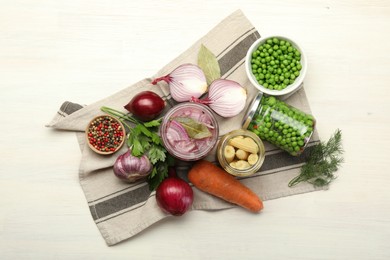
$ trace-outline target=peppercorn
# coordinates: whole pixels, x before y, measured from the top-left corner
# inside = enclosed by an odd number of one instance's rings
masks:
[[[97,117],[91,121],[87,129],[87,138],[90,146],[94,148],[98,151],[105,153],[111,153],[116,151],[123,144],[124,138],[124,130],[120,122],[114,118],[110,116],[101,116]]]

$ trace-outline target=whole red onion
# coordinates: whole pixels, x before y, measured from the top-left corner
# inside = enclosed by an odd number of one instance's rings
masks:
[[[158,206],[165,212],[175,216],[180,216],[184,214],[192,206],[193,200],[193,191],[189,184],[183,180],[177,177],[174,170],[170,168],[170,176],[161,183],[158,187],[156,191],[156,198]]]
[[[142,121],[149,121],[154,119],[161,114],[165,106],[165,102],[160,96],[155,93],[151,91],[142,91],[133,97],[130,102],[123,107],[130,112],[136,117]]]

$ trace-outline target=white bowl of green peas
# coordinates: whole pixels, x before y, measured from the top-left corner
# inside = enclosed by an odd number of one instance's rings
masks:
[[[306,57],[302,49],[292,39],[282,36],[268,36],[259,39],[252,44],[247,53],[245,66],[248,77],[252,84],[260,91],[268,95],[277,96],[282,99],[286,98],[298,90],[302,87],[304,78],[307,70],[307,62]]]

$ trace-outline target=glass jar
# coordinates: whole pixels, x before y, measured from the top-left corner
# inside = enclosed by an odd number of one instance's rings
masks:
[[[315,118],[311,115],[305,113],[296,108],[289,105],[272,96],[265,96],[261,93],[259,93],[248,108],[247,113],[243,121],[243,128],[251,131],[261,138],[286,151],[294,156],[300,155],[304,150],[313,134],[316,122]]]
[[[251,175],[257,172],[262,166],[265,156],[265,149],[263,143],[259,137],[250,131],[242,129],[234,130],[224,135],[218,143],[217,152],[218,161],[223,169],[232,175],[242,177]]]
[[[194,161],[204,158],[215,147],[219,134],[219,126],[216,118],[210,109],[206,106],[202,104],[187,102],[183,102],[171,108],[164,117],[159,130],[164,146],[169,153],[176,158],[185,161]]]

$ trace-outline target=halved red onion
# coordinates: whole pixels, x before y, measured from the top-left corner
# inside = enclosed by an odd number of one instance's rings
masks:
[[[152,81],[152,84],[155,85],[160,81],[164,81],[169,84],[170,92],[172,97],[175,101],[180,102],[189,101],[193,97],[199,98],[203,94],[207,91],[207,83],[206,78],[202,70],[196,65],[187,63],[189,64],[183,64],[178,67],[169,74],[165,76],[157,78]]]
[[[223,117],[232,117],[238,115],[244,108],[246,104],[247,94],[245,89],[238,83],[234,81],[225,79],[219,79],[214,81],[213,81],[209,88],[208,94],[206,98],[201,100],[195,97],[191,99],[192,102],[196,102],[208,105],[212,110],[218,114]]]

